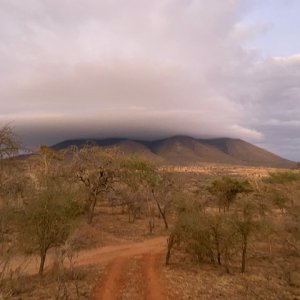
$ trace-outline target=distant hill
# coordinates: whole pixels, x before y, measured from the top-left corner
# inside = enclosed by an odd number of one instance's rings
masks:
[[[89,143],[104,147],[117,146],[123,152],[127,154],[134,154],[142,157],[148,159],[166,164],[185,165],[195,164],[204,162],[237,164],[246,165],[275,167],[290,168],[295,167],[295,162],[289,161],[266,150],[244,141],[240,139],[223,138],[209,139],[196,139],[186,136],[176,136],[165,139],[150,141],[136,140],[121,138],[95,139],[81,139],[67,140],[52,146],[53,149],[60,150],[73,145],[81,147]]]

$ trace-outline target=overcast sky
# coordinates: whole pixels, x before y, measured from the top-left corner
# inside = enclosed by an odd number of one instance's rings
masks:
[[[10,122],[28,145],[33,147],[41,143],[52,144],[68,138],[117,136],[151,139],[177,134],[185,134],[195,137],[238,137],[257,144],[285,157],[300,161],[300,50],[299,27],[300,0],[71,0],[0,0],[0,125]]]

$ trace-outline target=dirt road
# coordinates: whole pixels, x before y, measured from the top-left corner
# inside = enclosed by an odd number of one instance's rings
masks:
[[[85,264],[92,262],[102,263],[110,261],[106,267],[105,274],[98,282],[91,296],[91,300],[100,300],[129,299],[125,297],[124,285],[130,280],[130,276],[136,277],[131,280],[139,286],[134,287],[139,290],[139,295],[136,299],[159,300],[167,299],[161,283],[159,271],[160,265],[158,261],[159,255],[165,248],[167,238],[159,237],[140,243],[132,243],[127,245],[106,247],[93,253],[88,252],[80,257],[79,256],[78,265]],[[130,267],[133,258],[135,258],[141,267],[140,271],[130,275],[129,276],[127,271]],[[139,280],[135,279],[139,276]]]
[[[75,266],[100,265],[105,267],[104,275],[98,281],[92,293],[91,300],[133,299],[132,297],[126,297],[122,295],[132,288],[132,286],[138,291],[135,299],[160,300],[166,299],[164,292],[163,285],[160,281],[160,272],[163,262],[158,260],[161,255],[166,249],[166,237],[157,237],[140,242],[123,242],[118,245],[108,246],[85,250],[80,251],[74,262]],[[39,256],[32,256],[28,258],[23,256],[14,257],[11,267],[12,270],[22,265],[23,272],[26,274],[36,274],[38,270],[39,260]],[[54,256],[50,253],[47,258],[45,266],[45,272],[51,269],[54,261]],[[132,263],[136,263],[138,267],[130,273],[127,271],[132,267]]]
[[[166,249],[166,237],[158,237],[150,239],[141,242],[129,243],[120,245],[108,246],[80,251],[76,260],[76,265],[102,264],[110,261],[116,258],[121,257],[129,257],[146,253],[160,253]]]

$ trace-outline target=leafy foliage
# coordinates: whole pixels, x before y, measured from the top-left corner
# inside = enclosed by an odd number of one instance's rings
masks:
[[[212,183],[208,188],[209,192],[217,198],[218,202],[219,209],[223,208],[224,211],[229,210],[230,206],[234,201],[236,198],[238,194],[244,193],[248,193],[252,191],[252,189],[248,181],[241,181],[234,179],[230,177],[221,177],[223,178],[213,181]]]
[[[294,171],[287,171],[283,172],[274,172],[270,173],[268,178],[266,180],[267,183],[276,184],[284,184],[297,181],[300,181],[300,172]]]
[[[0,129],[0,160],[4,158],[7,158],[17,154],[21,147],[21,143],[19,142],[15,133],[12,127],[8,125],[6,125],[1,128]]]
[[[81,149],[75,149],[74,154],[72,170],[75,180],[83,185],[87,196],[85,204],[85,209],[87,213],[87,222],[91,223],[93,219],[95,207],[100,196],[110,191],[113,187],[117,180],[119,169],[118,151],[115,149],[104,149],[93,146],[86,146]]]
[[[72,228],[72,224],[76,218],[80,215],[80,207],[74,202],[72,200],[70,193],[67,193],[62,190],[58,190],[49,188],[48,189],[38,192],[36,196],[29,203],[25,208],[23,220],[24,231],[23,231],[27,246],[33,251],[37,251],[41,258],[39,273],[42,275],[47,252],[51,248],[56,247],[64,243],[68,237]]]

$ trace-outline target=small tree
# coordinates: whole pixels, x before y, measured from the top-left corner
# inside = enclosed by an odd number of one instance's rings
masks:
[[[277,190],[273,189],[271,192],[271,199],[273,203],[276,207],[280,209],[281,213],[283,214],[287,207],[288,207],[288,203],[289,199],[281,190]]]
[[[175,227],[172,231],[168,240],[168,249],[166,257],[166,263],[168,264],[173,246],[177,244],[184,244],[188,252],[196,256],[199,261],[207,259],[212,263],[222,264],[222,257],[224,257],[225,267],[229,273],[229,266],[228,264],[231,251],[235,246],[236,236],[234,229],[227,214],[211,214],[203,209],[200,205],[195,204],[191,206],[187,206],[184,210],[180,211]]]
[[[165,228],[168,229],[169,227],[167,217],[168,212],[172,203],[174,192],[176,189],[174,182],[168,173],[159,173],[157,172],[155,177],[151,184],[151,190],[153,198],[157,206],[159,212],[164,222]]]
[[[85,206],[87,213],[87,222],[90,224],[93,220],[95,208],[100,196],[106,193],[113,188],[118,176],[119,168],[118,151],[115,149],[102,148],[94,146],[85,146],[84,148],[75,150],[73,161],[73,171],[75,176],[75,180],[83,185],[87,195]]]
[[[243,274],[246,270],[247,255],[249,244],[250,239],[259,227],[260,223],[260,218],[257,212],[258,212],[257,206],[251,197],[250,199],[244,198],[240,202],[235,212],[232,217],[232,223],[236,231],[240,241],[241,247],[241,271]]]
[[[7,158],[10,158],[16,155],[19,151],[21,147],[21,143],[20,142],[17,138],[13,130],[9,125],[6,125],[1,128],[0,129],[0,191],[2,186],[6,183],[4,182],[9,178],[13,168],[15,168],[15,164],[12,164],[13,160]]]
[[[66,156],[64,151],[56,151],[44,145],[39,146],[39,150],[28,159],[28,172],[32,180],[38,188],[42,188],[50,184],[57,185],[63,185],[70,176],[70,175],[67,171],[67,165],[65,162]]]
[[[7,158],[17,154],[21,147],[21,145],[17,138],[15,133],[12,127],[8,125],[6,125],[1,128],[0,129],[0,160],[4,158]]]
[[[287,212],[285,216],[284,217],[284,222],[285,242],[285,246],[289,251],[290,255],[300,256],[300,204],[296,203],[298,204],[294,204],[287,208]]]
[[[152,233],[154,228],[155,204],[152,200],[153,200],[151,190],[152,192],[152,187],[155,183],[157,179],[157,171],[155,167],[151,162],[141,159],[137,157],[130,157],[123,161],[123,169],[122,176],[123,180],[131,190],[135,190],[144,195],[143,200],[146,205],[149,219],[149,232]]]
[[[247,193],[251,191],[252,191],[250,184],[246,181],[240,181],[226,176],[212,182],[208,189],[210,193],[216,197],[218,202],[219,210],[220,212],[223,207],[223,211],[229,211],[231,205],[235,200],[238,194],[243,193]]]
[[[168,224],[167,215],[169,210],[173,199],[174,191],[176,188],[173,180],[169,174],[165,172],[158,170],[156,166],[152,163],[148,161],[140,159],[136,157],[130,157],[124,164],[125,168],[124,177],[123,175],[124,180],[130,189],[137,191],[140,189],[144,190],[144,192],[148,208],[150,232],[152,232],[153,226],[154,226],[153,215],[156,206],[160,216],[163,220],[166,230],[169,226]],[[152,206],[154,201],[154,207]]]
[[[33,200],[25,207],[24,218],[21,223],[23,236],[26,240],[26,243],[30,249],[39,253],[40,259],[39,274],[42,276],[47,253],[49,249],[63,244],[69,235],[74,219],[80,213],[78,206],[71,200],[71,196],[69,190],[68,192],[48,187],[48,188],[37,193]]]

